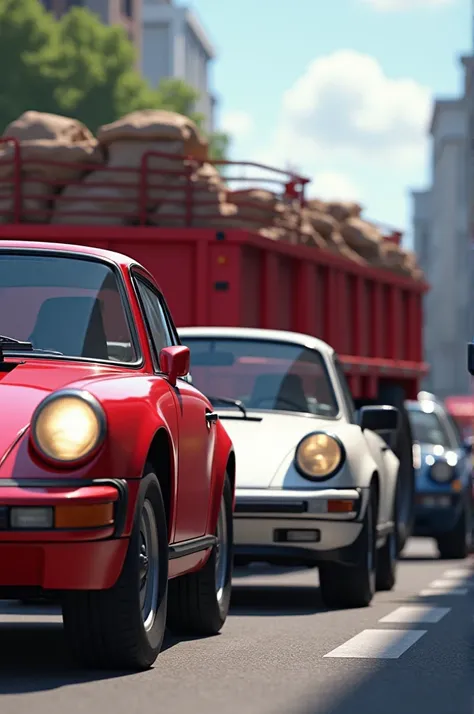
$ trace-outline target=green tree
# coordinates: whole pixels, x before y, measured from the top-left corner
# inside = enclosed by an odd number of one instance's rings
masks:
[[[122,27],[103,25],[98,16],[83,8],[73,8],[57,22],[38,0],[0,0],[0,66],[5,68],[0,74],[0,129],[4,127],[26,110],[33,109],[73,116],[80,120],[94,132],[103,124],[108,123],[132,111],[149,108],[171,110],[190,116],[202,127],[203,117],[193,110],[199,93],[180,80],[169,78],[162,80],[157,88],[152,88],[134,67],[136,56],[134,47]],[[214,159],[223,156],[228,145],[228,138],[220,134],[209,137]]]
[[[0,65],[2,69],[0,73],[0,129],[4,127],[26,110],[35,108],[40,111],[53,111],[57,108],[52,94],[53,86],[44,70],[50,60],[58,50],[57,42],[58,38],[53,17],[46,12],[38,0],[0,0]]]

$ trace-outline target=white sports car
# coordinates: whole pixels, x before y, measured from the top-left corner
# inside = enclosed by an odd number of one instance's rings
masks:
[[[191,348],[191,377],[194,384],[206,394],[215,407],[235,445],[237,465],[234,537],[237,563],[258,561],[319,566],[322,597],[328,606],[368,606],[376,589],[389,590],[394,586],[398,554],[397,533],[397,484],[399,461],[389,446],[399,429],[399,412],[392,406],[365,406],[357,413],[341,366],[333,349],[322,341],[304,334],[247,328],[182,328],[179,332],[183,343]]]

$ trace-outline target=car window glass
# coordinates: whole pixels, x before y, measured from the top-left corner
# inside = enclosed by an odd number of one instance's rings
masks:
[[[453,448],[461,448],[464,440],[463,439],[460,428],[454,418],[447,412],[445,412],[446,419],[453,434]]]
[[[151,339],[155,352],[155,357],[158,358],[160,351],[165,347],[173,345],[173,341],[168,328],[158,294],[153,291],[148,285],[141,280],[137,278],[137,288],[143,307]]]
[[[448,432],[436,413],[434,412],[426,412],[417,408],[409,408],[408,413],[414,440],[422,444],[440,445],[446,448],[452,448]]]
[[[247,408],[262,411],[271,410],[289,412],[298,412],[335,418],[338,414],[339,408],[325,362],[319,351],[291,343],[254,339],[203,338],[186,338],[186,343],[191,349],[191,372],[194,385],[208,396],[242,401]]]
[[[136,361],[137,357],[132,340],[128,319],[116,272],[107,263],[81,258],[22,253],[5,253],[0,256],[0,307],[0,333],[19,340],[32,342],[34,349],[57,352],[66,357],[85,358],[129,363]]]

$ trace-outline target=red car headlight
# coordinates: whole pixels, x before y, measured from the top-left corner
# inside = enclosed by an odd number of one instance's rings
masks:
[[[103,442],[106,434],[106,419],[104,411],[98,401],[90,394],[81,390],[62,390],[47,397],[37,408],[33,416],[31,427],[31,437],[34,445],[38,452],[47,459],[69,465],[82,462],[96,452]]]

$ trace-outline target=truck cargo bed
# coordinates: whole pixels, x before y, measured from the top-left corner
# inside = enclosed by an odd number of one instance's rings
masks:
[[[422,357],[422,297],[428,287],[425,283],[386,269],[359,264],[334,253],[311,246],[269,239],[258,234],[257,230],[247,230],[216,225],[216,217],[208,222],[215,227],[191,227],[169,228],[147,225],[147,192],[151,188],[145,157],[138,176],[121,185],[137,191],[135,225],[92,225],[82,225],[71,216],[70,224],[50,224],[44,209],[38,209],[38,196],[32,210],[28,186],[22,179],[25,169],[18,142],[12,142],[15,148],[11,178],[1,180],[12,192],[11,214],[2,213],[2,192],[0,196],[0,238],[90,245],[128,254],[146,267],[160,283],[178,326],[238,326],[272,328],[308,333],[324,339],[340,353],[355,397],[376,398],[382,384],[394,382],[403,387],[407,397],[415,397],[420,379],[427,370]],[[185,188],[184,224],[193,225],[192,197]],[[117,187],[118,168],[110,177],[110,169],[104,168],[104,186]],[[30,175],[27,181],[46,182],[52,195],[55,186],[67,183]],[[39,202],[51,214],[51,209],[42,191]],[[115,199],[116,212],[121,213],[120,201]],[[131,170],[124,168],[123,174],[129,176]],[[58,164],[63,171],[68,165]]]

